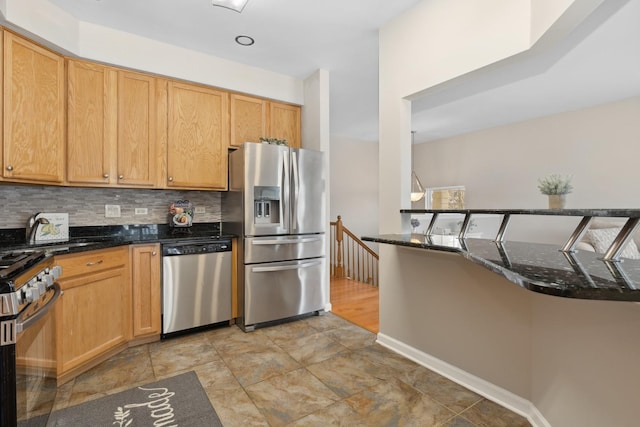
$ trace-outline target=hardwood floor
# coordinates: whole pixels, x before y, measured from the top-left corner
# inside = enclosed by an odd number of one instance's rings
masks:
[[[337,315],[374,333],[379,333],[379,293],[377,288],[367,284],[349,279],[331,279],[330,297],[332,306],[332,312]]]

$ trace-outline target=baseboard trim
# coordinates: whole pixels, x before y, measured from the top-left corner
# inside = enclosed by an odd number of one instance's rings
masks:
[[[511,392],[428,354],[384,334],[380,333],[377,336],[377,343],[427,368],[432,370],[494,402],[499,404],[528,419],[533,427],[552,427],[535,406],[529,401]]]
[[[325,312],[330,312],[332,309],[332,305],[329,301],[329,303],[325,304]]]

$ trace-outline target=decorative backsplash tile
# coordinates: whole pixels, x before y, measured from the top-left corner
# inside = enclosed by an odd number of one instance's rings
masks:
[[[169,205],[177,200],[190,200],[196,208],[204,208],[206,213],[195,213],[193,223],[206,222],[216,222],[221,221],[220,192],[208,191],[147,190],[135,189],[89,188],[80,188],[8,184],[0,183],[0,229],[13,228],[23,228],[31,215],[40,212],[68,212],[70,227],[98,225],[147,224],[166,224],[169,220]],[[107,205],[120,205],[120,218],[105,218],[105,206]],[[147,214],[135,215],[135,208],[147,208]]]

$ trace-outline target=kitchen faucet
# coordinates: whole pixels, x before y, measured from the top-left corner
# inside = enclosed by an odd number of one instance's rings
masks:
[[[40,214],[38,213],[33,215],[28,219],[26,229],[26,240],[28,244],[35,244],[35,238],[37,230],[39,225],[45,224],[49,224],[49,221],[43,217],[35,219]]]

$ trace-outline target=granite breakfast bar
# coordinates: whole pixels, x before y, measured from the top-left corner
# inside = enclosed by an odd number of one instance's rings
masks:
[[[640,423],[635,412],[636,391],[640,383],[640,302],[640,260],[620,259],[616,256],[604,261],[603,255],[585,251],[574,251],[571,244],[555,245],[512,242],[504,232],[501,239],[472,239],[438,235],[400,234],[362,237],[366,240],[380,243],[380,330],[377,341],[527,417],[533,426],[631,426]],[[491,213],[505,215],[566,215],[583,217],[580,227],[590,223],[583,218],[602,217],[627,218],[625,235],[619,239],[623,246],[637,226],[640,210],[574,210],[566,211],[530,210],[470,211],[454,211],[467,215]],[[443,211],[406,210],[401,213],[439,213]],[[582,229],[571,236],[581,238]]]

